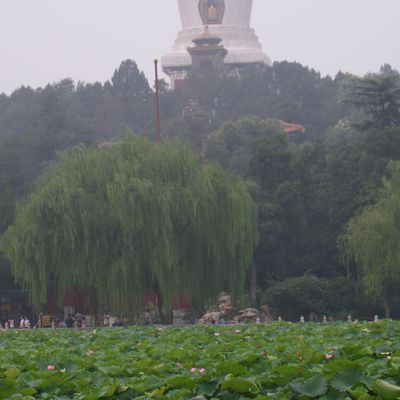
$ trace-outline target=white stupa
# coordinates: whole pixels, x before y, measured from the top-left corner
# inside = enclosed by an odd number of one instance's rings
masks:
[[[169,75],[172,81],[184,78],[190,69],[192,61],[187,49],[194,45],[192,41],[204,33],[204,26],[207,25],[210,33],[222,39],[222,44],[228,52],[224,63],[234,66],[239,66],[249,64],[258,64],[271,65],[270,59],[263,51],[255,32],[250,25],[253,0],[178,0],[182,29],[179,33],[171,52],[162,57],[162,67],[164,72]]]

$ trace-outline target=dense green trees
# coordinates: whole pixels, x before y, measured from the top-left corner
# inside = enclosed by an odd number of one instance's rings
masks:
[[[259,287],[264,290],[274,281],[312,271],[323,276],[335,276],[339,271],[336,251],[336,236],[326,229],[329,217],[327,206],[327,183],[326,150],[321,143],[297,145],[295,140],[285,135],[279,123],[275,120],[263,120],[253,117],[246,117],[238,120],[225,123],[214,133],[209,136],[206,142],[205,158],[220,162],[223,166],[246,178],[249,188],[258,206],[260,225],[260,245],[256,253],[255,262]]]
[[[206,79],[192,76],[180,90],[170,91],[163,84],[161,96],[163,135],[176,138],[190,145],[199,155],[201,161],[219,163],[226,169],[244,178],[247,187],[257,205],[260,241],[255,254],[251,277],[248,281],[254,304],[262,298],[261,292],[287,294],[286,288],[303,287],[303,277],[314,277],[325,288],[341,279],[349,280],[351,288],[361,288],[357,281],[361,267],[353,262],[346,268],[340,265],[337,239],[350,219],[381,199],[382,177],[390,160],[400,160],[399,73],[384,65],[379,74],[369,74],[363,78],[340,73],[335,78],[323,77],[318,73],[297,63],[279,62],[270,67],[242,69],[239,80],[236,73],[211,76]],[[54,163],[56,153],[80,143],[102,143],[118,136],[129,128],[144,136],[154,137],[154,110],[151,87],[134,62],[127,60],[122,63],[108,83],[87,84],[66,79],[40,89],[20,88],[10,96],[0,95],[0,212],[3,231],[14,219],[14,197],[24,197],[32,189],[32,182]],[[304,134],[284,135],[277,120],[301,123],[307,128]],[[365,312],[360,302],[353,298],[354,312]],[[377,290],[368,300],[380,299]],[[341,312],[338,306],[329,308],[330,312]],[[396,316],[399,312],[394,306],[393,312]]]
[[[26,200],[18,205],[15,225],[10,226],[1,242],[1,248],[10,260],[17,281],[25,288],[29,288],[33,304],[38,306],[45,302],[49,288],[56,289],[61,301],[68,288],[76,288],[90,294],[90,304],[95,309],[104,311],[110,305],[116,310],[131,312],[143,310],[144,293],[150,290],[156,291],[163,303],[164,312],[170,310],[173,302],[189,292],[193,302],[198,308],[224,288],[237,295],[241,293],[257,238],[257,221],[255,205],[241,181],[214,166],[201,165],[197,157],[186,147],[177,143],[167,143],[157,146],[145,140],[130,136],[112,145],[86,147],[81,145],[60,155],[57,165],[49,169]]]
[[[144,135],[154,135],[154,106],[152,89],[145,77],[132,60],[125,60],[115,71],[109,82],[92,84],[81,82],[75,83],[69,78],[35,90],[28,87],[21,87],[9,96],[0,95],[0,185],[4,184],[20,195],[27,193],[32,182],[54,158],[56,152],[83,142],[88,143],[103,141],[125,133],[127,128]],[[307,128],[305,138],[321,136],[328,127],[335,124],[347,111],[337,104],[340,79],[323,78],[317,73],[296,63],[282,62],[270,67],[242,71],[240,80],[236,75],[218,76],[199,82],[194,78],[188,82],[184,89],[175,91],[162,90],[161,97],[162,125],[164,134],[175,136],[194,145],[200,153],[203,149],[206,135],[218,129],[222,123],[245,116],[257,116],[264,119],[272,117],[305,124]],[[188,109],[199,111],[202,117],[198,118],[183,112]],[[189,106],[195,100],[196,107]]]
[[[274,286],[279,281],[285,287],[285,279],[310,274],[319,277],[333,278],[331,285],[335,284],[335,277],[345,275],[348,271],[339,265],[339,255],[336,242],[346,223],[360,210],[375,202],[380,193],[381,176],[390,160],[400,160],[400,127],[395,123],[399,109],[396,95],[399,82],[398,74],[392,71],[389,75],[386,67],[385,72],[361,78],[342,75],[337,79],[343,82],[344,98],[355,108],[345,120],[341,121],[321,140],[299,145],[298,140],[286,137],[278,129],[274,132],[273,125],[255,119],[247,118],[224,124],[220,130],[210,136],[207,142],[208,157],[219,161],[225,167],[245,176],[249,183],[249,187],[258,206],[260,225],[260,245],[255,254],[255,269],[258,279],[258,287],[274,295]],[[386,99],[381,116],[372,112],[375,103],[367,97],[354,98],[354,84],[359,85],[357,95],[361,97],[360,87],[371,84],[371,79],[385,82],[384,91],[392,95]],[[364,303],[353,299],[354,308],[360,313],[365,312]],[[347,275],[352,279],[357,280],[357,270],[351,265]],[[378,84],[373,88],[377,93],[372,96],[381,98],[382,87]],[[311,296],[314,302],[319,300]],[[357,285],[361,290],[364,285]],[[381,122],[374,122],[378,118]]]
[[[367,128],[377,128],[398,127],[400,124],[400,75],[398,71],[392,70],[390,66],[385,65],[379,74],[369,74],[363,78],[359,77],[351,77],[343,82],[343,92],[342,101],[355,105],[364,111],[369,119],[363,121],[362,127]]]
[[[393,301],[397,294],[400,283],[400,161],[390,163],[388,168],[389,178],[385,180],[385,192],[378,203],[363,210],[361,214],[351,219],[347,225],[345,232],[339,239],[342,259],[346,263],[354,261],[359,268],[361,275],[367,289],[374,295],[383,298],[386,317],[390,318],[392,314],[392,307]]]
[[[397,216],[400,203],[397,186],[399,171],[399,164],[390,160],[400,160],[400,74],[386,65],[379,74],[370,74],[363,78],[353,77],[345,82],[343,99],[354,105],[361,113],[361,124],[359,116],[355,128],[362,133],[345,154],[336,155],[337,162],[348,161],[346,176],[351,178],[350,184],[352,188],[347,192],[353,194],[352,198],[347,197],[347,207],[348,211],[345,221],[351,219],[339,241],[342,257],[348,266],[353,262],[360,272],[365,286],[370,293],[378,298],[383,298],[386,317],[392,316],[392,308],[400,283],[400,272],[397,266],[398,250]],[[382,198],[380,181],[389,162],[389,180],[385,181],[384,193]],[[360,214],[353,217],[358,208]]]
[[[292,123],[303,123],[307,128],[306,137],[312,139],[320,136],[340,119],[346,115],[348,108],[337,101],[342,80],[344,76],[340,73],[334,80],[330,77],[323,77],[314,70],[304,67],[298,63],[284,62],[275,62],[272,67],[250,67],[240,71],[240,79],[237,78],[237,74],[228,74],[221,77],[191,77],[184,93],[188,98],[196,98],[201,108],[209,113],[213,120],[220,124],[232,119],[250,115],[265,119],[270,118],[276,118]]]
[[[264,294],[262,299],[262,303],[267,304],[274,313],[286,320],[298,321],[301,314],[307,319],[315,319],[321,322],[324,315],[328,317],[335,316],[346,320],[348,315],[361,315],[370,317],[372,312],[376,309],[365,310],[365,305],[370,306],[363,295],[357,293],[357,284],[344,277],[328,278],[320,278],[310,275],[289,278],[270,287]]]

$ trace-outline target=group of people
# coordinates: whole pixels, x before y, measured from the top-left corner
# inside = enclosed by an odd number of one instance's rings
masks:
[[[102,326],[105,327],[122,327],[127,326],[131,324],[131,320],[127,317],[118,317],[106,311],[104,315],[103,314],[103,319]]]
[[[21,316],[19,324],[19,328],[22,329],[29,329],[31,328],[31,324],[29,319],[25,316]],[[15,328],[15,323],[14,319],[8,319],[4,322],[4,326],[1,322],[0,325],[0,329],[4,329],[6,330]]]
[[[79,313],[74,314],[76,315],[69,314],[64,321],[58,322],[56,318],[40,313],[36,324],[33,328],[66,328],[72,328],[81,329],[87,327],[85,317]],[[15,323],[13,319],[6,320],[4,324],[0,323],[0,329],[13,329],[17,327],[21,329],[29,329],[32,327],[29,319],[25,316],[21,316],[19,326],[15,326]],[[120,319],[107,313],[103,314],[103,326],[110,327],[114,327],[123,326],[129,322],[127,319]],[[147,309],[143,316],[145,325],[152,325],[152,318],[149,309]]]
[[[31,328],[31,324],[29,319],[25,316],[21,316],[20,323],[20,329],[29,329]]]
[[[4,326],[0,322],[0,329],[4,329],[8,330],[9,329],[13,329],[15,328],[14,321],[13,319],[9,319],[11,320],[7,320],[4,322]]]
[[[68,316],[65,320],[64,322],[66,327],[69,328],[78,328],[76,329],[82,328],[86,328],[86,321],[82,314],[78,313],[74,315],[76,316],[72,316],[72,314],[68,314]]]
[[[84,317],[82,314],[78,313],[74,315],[69,314],[65,321],[57,324],[57,319],[46,316],[41,313],[40,312],[37,323],[33,328],[48,328],[50,327],[55,329],[57,327],[75,328],[79,329],[82,328],[86,328],[86,322]],[[30,320],[25,316],[21,316],[19,323],[16,327],[13,319],[8,319],[3,323],[0,322],[0,330],[5,330],[18,328],[21,329],[30,329],[32,326]]]
[[[110,315],[107,313],[106,312],[103,316],[103,326],[106,327],[113,327],[122,326],[124,325],[124,321],[117,318],[116,316]]]

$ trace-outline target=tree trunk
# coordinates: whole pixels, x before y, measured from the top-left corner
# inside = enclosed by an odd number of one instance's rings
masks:
[[[254,263],[255,262],[252,262],[251,269],[251,273],[250,292],[250,299],[253,306],[255,306],[257,301],[257,276],[256,269]]]
[[[163,300],[161,295],[157,289],[156,293],[157,299],[157,307],[160,320],[160,323],[164,325],[166,324],[170,324],[172,321],[171,316],[165,315],[163,308]]]
[[[386,319],[390,319],[391,317],[391,298],[389,290],[385,287],[384,286],[383,295],[384,305],[385,313],[385,317]]]

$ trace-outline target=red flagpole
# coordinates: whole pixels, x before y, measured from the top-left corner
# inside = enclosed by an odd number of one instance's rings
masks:
[[[156,123],[157,139],[157,143],[160,144],[161,140],[160,118],[160,99],[159,92],[158,71],[158,59],[154,60],[155,70],[155,81],[156,101]]]

